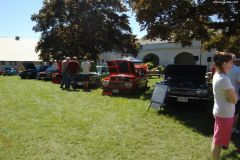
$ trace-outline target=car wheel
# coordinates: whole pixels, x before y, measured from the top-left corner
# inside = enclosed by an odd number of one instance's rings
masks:
[[[144,88],[144,90],[147,90],[148,88],[147,83],[146,81]]]

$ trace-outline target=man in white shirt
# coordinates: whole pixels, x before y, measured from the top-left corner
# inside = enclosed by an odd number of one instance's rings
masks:
[[[83,58],[84,62],[82,62],[81,67],[83,71],[83,78],[84,90],[88,91],[86,90],[88,90],[89,80],[89,76],[91,65],[91,64],[87,59],[87,57],[85,57]]]
[[[232,68],[227,74],[231,81],[233,85],[238,98],[239,99],[240,97],[239,93],[240,85],[240,68],[234,64],[232,67]],[[235,106],[235,113],[233,127],[233,133],[237,134],[240,133],[240,131],[236,128],[237,126],[238,121],[239,117],[240,103],[240,101],[238,100],[237,104]],[[234,59],[236,59],[236,56],[233,54],[232,53],[233,61],[235,64]]]

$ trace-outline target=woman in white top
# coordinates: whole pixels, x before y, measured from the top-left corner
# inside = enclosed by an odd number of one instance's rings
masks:
[[[232,67],[233,63],[231,54],[227,52],[217,52],[213,57],[216,69],[216,71],[213,77],[213,87],[214,101],[213,114],[215,118],[214,131],[212,147],[212,154],[213,160],[218,160],[220,159],[221,149],[223,147],[228,147],[230,141],[234,115],[235,109],[235,104],[237,103],[238,99],[233,86],[229,78],[225,73],[229,72]]]

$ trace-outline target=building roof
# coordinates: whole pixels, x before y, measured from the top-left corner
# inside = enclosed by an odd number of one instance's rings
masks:
[[[0,61],[40,61],[39,57],[39,53],[37,53],[35,52],[35,48],[37,44],[37,40],[33,39],[20,38],[19,40],[15,40],[15,38],[11,37],[0,37]]]
[[[139,39],[137,42],[143,45],[148,44],[160,44],[158,43],[162,44],[171,43],[171,42],[164,40],[157,39],[155,40],[151,40],[143,39]]]

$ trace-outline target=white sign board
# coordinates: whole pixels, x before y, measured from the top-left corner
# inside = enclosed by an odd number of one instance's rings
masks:
[[[164,102],[166,95],[168,87],[168,86],[163,84],[157,83],[156,83],[154,91],[152,95],[151,102],[151,107],[155,109],[160,109],[160,107]]]

